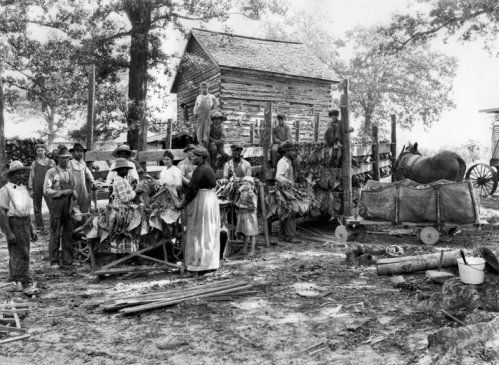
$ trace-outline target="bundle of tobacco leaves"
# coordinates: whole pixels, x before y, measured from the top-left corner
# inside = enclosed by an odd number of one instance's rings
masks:
[[[91,216],[84,225],[83,229],[88,239],[100,238],[100,243],[107,239],[118,244],[125,238],[129,238],[138,240],[143,236],[148,236],[148,241],[155,242],[161,238],[169,238],[173,235],[171,225],[177,221],[181,213],[175,208],[175,204],[180,201],[175,192],[170,188],[164,186],[156,195],[152,197],[149,204],[150,208],[143,204],[131,204],[125,208],[116,208],[111,205],[99,208],[95,215]]]
[[[280,220],[286,219],[288,217],[292,214],[304,215],[308,213],[312,204],[315,204],[314,199],[315,195],[311,184],[307,183],[301,184],[282,184],[277,182],[275,186],[271,188],[265,198],[267,206],[267,214],[266,218],[270,218],[274,215],[278,216]]]
[[[239,189],[242,185],[241,178],[237,178],[233,176],[232,178],[226,179],[225,178],[217,180],[217,185],[215,189],[217,196],[219,200],[223,200],[236,201],[239,195]],[[260,182],[258,179],[254,179],[255,181],[255,191],[258,196],[259,193]]]

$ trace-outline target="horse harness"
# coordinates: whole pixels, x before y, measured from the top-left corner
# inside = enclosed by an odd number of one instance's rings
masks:
[[[410,178],[410,175],[413,164],[421,157],[423,157],[420,155],[413,155],[409,157],[405,166],[400,166],[402,163],[402,158],[404,157],[403,155],[400,159],[399,166],[398,165],[395,169],[407,178]]]

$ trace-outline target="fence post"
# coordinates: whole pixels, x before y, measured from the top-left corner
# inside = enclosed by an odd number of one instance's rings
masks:
[[[344,79],[342,83],[342,87],[341,104],[340,108],[341,112],[341,122],[343,126],[343,130],[346,136],[343,141],[342,168],[343,203],[343,217],[353,217],[352,187],[351,164],[351,144],[349,112],[348,87],[349,79]]]
[[[380,166],[379,145],[379,141],[378,128],[377,126],[373,126],[373,142],[374,142],[372,146],[373,159],[373,172],[374,170],[373,179],[376,181],[380,181]]]
[[[315,114],[314,132],[314,142],[319,142],[319,130],[320,118],[320,114],[321,113],[317,112]]]
[[[166,138],[165,145],[165,149],[171,149],[172,147],[172,129],[173,119],[167,119],[166,132]]]
[[[263,123],[261,127],[260,138],[260,143],[262,147],[263,157],[260,174],[260,182],[266,182],[266,178],[267,174],[268,166],[269,155],[271,147],[271,141],[272,123],[273,117],[272,113],[273,103],[271,102],[265,102],[264,117]]]
[[[396,116],[395,114],[391,114],[391,157],[392,167],[395,163],[397,158],[397,147],[396,126]],[[395,182],[395,174],[392,168],[392,182]]]

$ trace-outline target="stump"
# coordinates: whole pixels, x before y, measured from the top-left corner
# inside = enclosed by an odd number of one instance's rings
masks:
[[[479,307],[485,310],[499,312],[499,277],[495,275],[486,275],[484,283],[480,285],[469,285],[462,283],[459,278],[453,278],[446,281],[442,287],[441,291],[432,295],[425,305],[431,310],[437,310],[442,309],[450,311],[463,311],[470,312]]]

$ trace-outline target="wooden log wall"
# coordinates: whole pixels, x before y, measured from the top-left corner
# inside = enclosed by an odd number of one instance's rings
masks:
[[[203,64],[199,66],[182,61],[180,66],[179,75],[177,82],[177,121],[184,121],[184,109],[180,106],[186,103],[188,116],[190,123],[195,123],[193,112],[196,99],[200,92],[200,83],[206,81],[209,86],[209,92],[213,94],[220,99],[220,71],[196,40],[190,42],[186,50],[187,54],[195,56],[202,60]]]
[[[287,115],[287,125],[291,126],[293,139],[303,142],[314,142],[315,120],[315,114],[319,112],[319,138],[323,137],[329,121],[327,114],[331,98],[331,84],[326,82],[294,78],[277,75],[270,75],[255,71],[224,68],[221,72],[221,87],[220,96],[223,106],[223,111],[227,113],[228,119],[225,123],[229,142],[237,141],[244,144],[250,144],[252,126],[254,126],[254,132],[253,141],[258,141],[261,123],[264,119],[265,102],[273,101],[273,126],[277,124],[276,115],[281,112]]]

